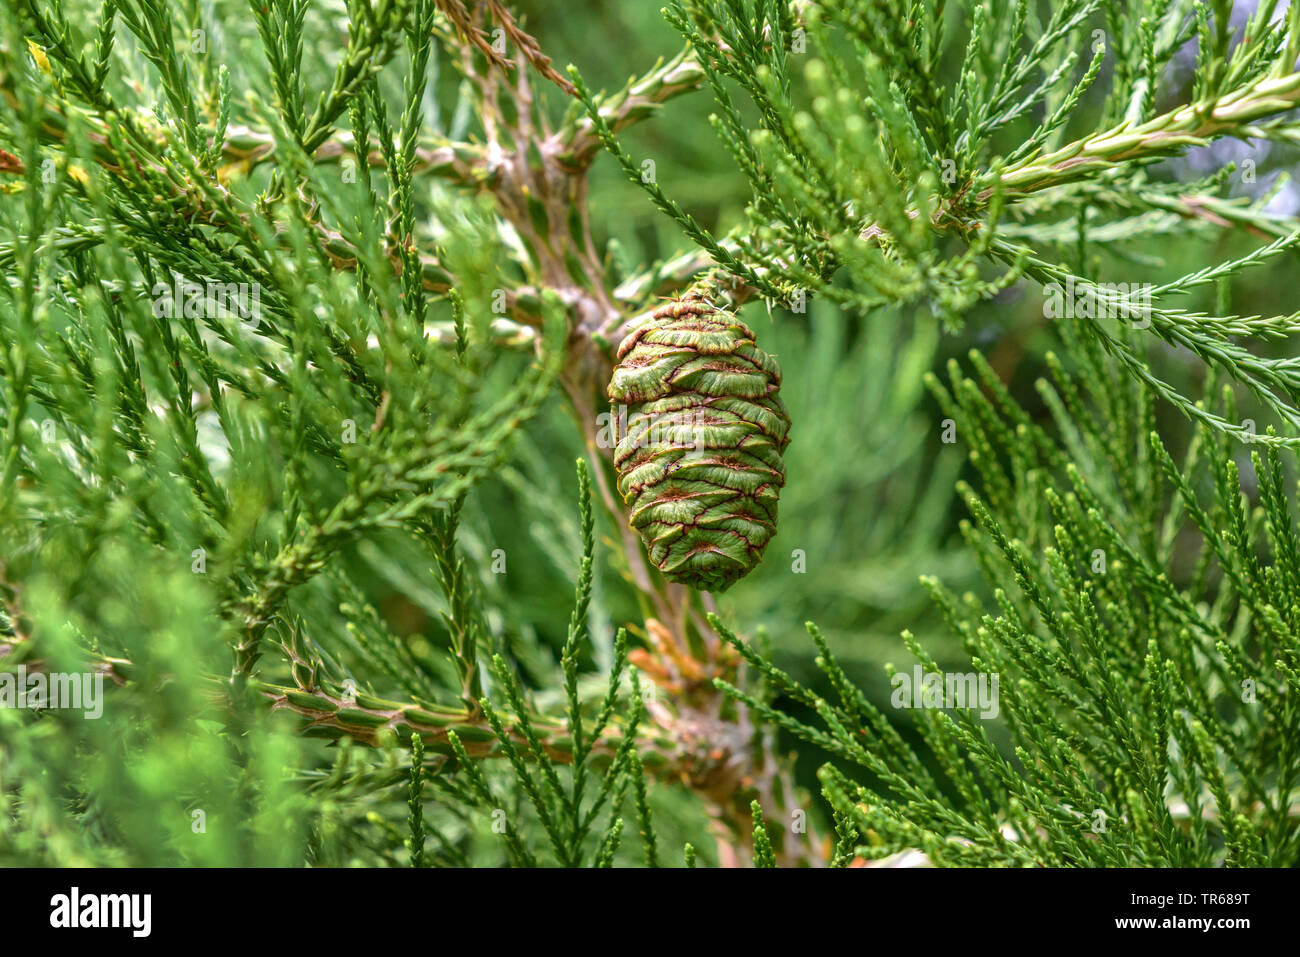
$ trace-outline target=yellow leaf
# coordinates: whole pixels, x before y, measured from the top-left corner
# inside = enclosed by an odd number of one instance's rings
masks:
[[[245,175],[250,168],[249,163],[245,160],[238,160],[224,165],[219,168],[217,172],[218,181],[223,185],[229,185],[232,179]]]
[[[38,68],[44,73],[49,74],[52,72],[48,58],[42,48],[29,38],[27,42],[30,53]]]

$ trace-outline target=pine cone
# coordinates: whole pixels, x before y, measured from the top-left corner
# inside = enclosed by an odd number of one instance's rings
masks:
[[[755,346],[754,333],[732,313],[717,307],[699,289],[663,306],[622,341],[608,393],[621,423],[619,404],[626,405],[627,427],[620,429],[614,459],[620,492],[631,511],[630,524],[641,533],[651,560],[669,580],[721,593],[754,568],[776,530],[778,494],[785,481],[782,453],[787,444],[790,419],[779,395],[780,371],[776,361]]]

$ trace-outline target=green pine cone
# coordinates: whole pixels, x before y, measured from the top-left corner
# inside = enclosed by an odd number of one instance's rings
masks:
[[[726,590],[757,564],[776,530],[778,494],[786,479],[782,459],[791,422],[779,395],[780,370],[775,360],[755,346],[754,333],[731,312],[715,307],[703,292],[694,291],[661,307],[621,343],[608,394],[621,423],[620,405],[626,406],[626,427],[620,427],[614,457],[620,493],[631,510],[630,524],[640,532],[652,561],[669,580],[716,593]]]

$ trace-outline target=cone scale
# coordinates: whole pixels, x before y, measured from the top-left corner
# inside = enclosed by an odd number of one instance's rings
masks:
[[[627,423],[613,452],[619,491],[630,511],[630,525],[640,533],[652,562],[670,580],[704,591],[723,592],[755,567],[776,530],[778,496],[786,478],[782,457],[791,422],[779,395],[781,376],[777,362],[756,346],[754,333],[730,311],[714,305],[704,291],[696,290],[661,307],[622,341],[607,394],[621,422],[624,405]]]

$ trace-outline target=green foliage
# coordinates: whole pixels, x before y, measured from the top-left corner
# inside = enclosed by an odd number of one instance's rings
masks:
[[[949,388],[930,378],[945,410],[969,425],[970,459],[980,473],[984,493],[959,485],[974,521],[961,528],[994,587],[992,611],[974,595],[957,596],[933,578],[926,583],[969,656],[971,672],[998,675],[1001,717],[1011,732],[1013,750],[1005,754],[973,710],[917,712],[924,759],[894,731],[884,713],[857,690],[814,625],[807,626],[836,699],[829,699],[794,681],[730,634],[729,639],[787,695],[812,709],[819,721],[805,724],[773,711],[770,718],[860,770],[856,780],[835,763],[820,770],[824,794],[835,810],[842,841],[856,838],[859,853],[873,859],[920,848],[933,863],[1119,866],[1294,866],[1300,844],[1293,800],[1298,752],[1294,698],[1297,656],[1294,515],[1278,449],[1252,452],[1249,461],[1260,504],[1248,511],[1228,439],[1203,426],[1178,462],[1152,430],[1152,393],[1141,385],[1089,389],[1087,383],[1115,382],[1116,364],[1095,355],[1073,376],[1054,363],[1056,382],[1037,385],[1066,439],[1054,436],[1010,400],[979,353],[971,352],[973,379],[952,363]],[[903,639],[922,670],[943,682],[949,674],[906,632]]]
[[[1235,140],[1249,160],[1295,161],[1300,11],[1184,1],[675,0],[666,12],[583,4],[552,13],[440,0],[20,0],[0,10],[0,862],[32,865],[531,866],[861,865],[1295,866],[1300,853],[1295,799],[1300,768],[1300,544],[1292,496],[1300,405],[1289,276],[1300,234],[1283,179],[1260,189],[1218,150]],[[665,577],[619,494],[619,462],[597,439],[621,340],[706,279],[779,367],[792,440],[768,421],[786,477],[779,524],[762,512],[766,561],[749,554],[724,600]],[[85,676],[103,710],[2,698],[15,678]],[[998,681],[982,709],[924,696],[966,675]],[[919,674],[920,706],[899,695]]]
[[[1232,49],[1228,7],[1191,18],[1188,3],[1126,4],[1079,0],[1050,5],[1050,17],[1040,21],[1035,4],[1020,0],[995,27],[995,5],[968,1],[965,38],[945,29],[946,19],[909,2],[821,2],[802,5],[798,23],[779,0],[676,0],[668,16],[695,50],[717,100],[716,133],[753,190],[745,227],[734,236],[744,253],[738,257],[643,176],[606,127],[601,136],[629,172],[715,261],[778,302],[814,291],[860,313],[885,305],[922,302],[951,326],[975,303],[990,299],[1021,278],[1076,290],[1126,317],[1137,315],[1166,343],[1187,349],[1249,389],[1277,421],[1280,432],[1261,441],[1291,445],[1300,417],[1300,385],[1288,360],[1257,357],[1234,340],[1241,335],[1263,340],[1297,333],[1297,313],[1268,317],[1218,316],[1164,306],[1163,300],[1293,249],[1300,232],[1268,215],[1263,203],[1195,205],[1200,185],[1159,181],[1149,172],[1152,161],[1232,135],[1289,141],[1295,129],[1285,115],[1300,99],[1300,74],[1293,70],[1300,14],[1274,18],[1276,3],[1260,3]],[[1110,237],[1132,241],[1169,227],[1155,212],[1167,209],[1235,222],[1280,234],[1277,241],[1238,260],[1200,269],[1146,291],[1151,302],[1137,303],[1128,289],[1108,294],[1085,271],[1043,258],[1055,220],[1096,211],[1112,218]],[[1104,323],[1100,308],[1084,332],[1188,416],[1245,438],[1248,428],[1207,411],[1165,382]],[[1204,68],[1187,103],[1157,113],[1170,59],[1194,35]],[[1110,90],[1085,131],[1070,130],[1084,96],[1095,93],[1104,60],[1110,67]],[[793,93],[794,50],[808,47],[802,70],[807,101]],[[744,118],[732,88],[744,91],[758,122]],[[1079,73],[1079,50],[1091,49],[1089,65]],[[1087,242],[1081,221],[1076,242]]]

